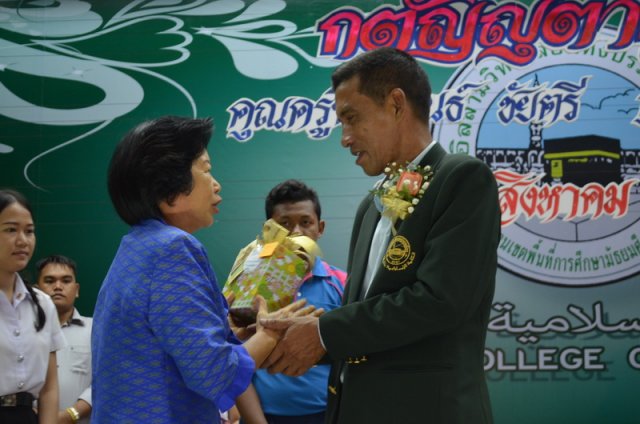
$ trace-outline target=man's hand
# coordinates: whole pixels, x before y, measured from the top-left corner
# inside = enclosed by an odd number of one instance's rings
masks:
[[[318,326],[319,320],[316,314],[280,319],[266,318],[261,318],[260,323],[264,328],[276,331],[286,331],[281,340],[263,365],[271,373],[281,373],[291,376],[300,376],[319,361],[326,353],[320,341]]]

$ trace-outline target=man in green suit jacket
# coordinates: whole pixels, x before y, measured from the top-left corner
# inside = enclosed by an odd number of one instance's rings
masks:
[[[430,85],[426,73],[410,55],[392,48],[383,48],[365,53],[338,67],[332,75],[338,117],[342,124],[342,145],[356,155],[356,163],[369,175],[387,175],[362,202],[355,216],[348,261],[348,277],[343,306],[321,316],[263,321],[264,325],[287,332],[268,360],[269,370],[297,376],[324,357],[333,361],[329,392],[327,424],[387,424],[391,423],[484,424],[492,422],[491,407],[483,369],[485,337],[494,290],[500,222],[497,186],[491,170],[482,162],[470,156],[449,154],[432,139],[429,128]],[[408,199],[408,204],[402,204],[397,198]]]

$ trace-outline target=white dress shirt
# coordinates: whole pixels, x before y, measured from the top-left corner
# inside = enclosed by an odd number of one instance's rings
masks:
[[[38,333],[35,328],[37,317],[36,307],[32,300],[22,279],[17,275],[12,302],[4,294],[0,292],[0,396],[21,392],[29,392],[37,398],[45,382],[46,374],[49,362],[49,354],[63,348],[66,343],[60,327],[55,306],[49,296],[36,288],[33,289],[46,316],[46,321],[44,326]]]
[[[388,246],[392,225],[391,219],[383,214],[377,225],[373,236],[368,258],[367,266],[360,295],[360,299],[364,299],[366,296],[374,277],[382,262],[382,259]],[[431,148],[437,143],[434,139],[410,164],[418,165]],[[373,188],[377,188],[383,183],[384,179],[380,179]]]
[[[81,316],[75,308],[70,321],[62,325],[62,331],[67,341],[67,346],[57,352],[58,376],[60,392],[60,409],[63,410],[75,404],[77,400],[81,399],[91,405],[91,380],[92,376],[91,361],[91,340],[92,318]],[[80,419],[79,423],[90,423],[89,417]]]

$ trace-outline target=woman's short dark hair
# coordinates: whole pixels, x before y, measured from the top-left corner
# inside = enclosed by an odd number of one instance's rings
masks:
[[[309,187],[301,181],[293,179],[289,179],[275,186],[269,193],[266,198],[265,207],[266,218],[269,219],[273,216],[275,206],[281,204],[288,203],[292,203],[309,200],[312,201],[317,218],[321,220],[321,206],[316,191]]]
[[[411,105],[416,117],[428,124],[430,117],[431,88],[427,74],[424,70],[412,56],[401,50],[389,47],[382,47],[362,54],[336,68],[332,75],[332,86],[335,91],[340,84],[358,75],[360,81],[359,92],[369,97],[380,105],[389,93],[395,88],[402,89]]]
[[[0,214],[7,207],[12,204],[17,203],[23,207],[33,216],[33,211],[26,197],[19,192],[9,189],[0,189]],[[44,326],[46,322],[46,316],[42,307],[40,304],[37,296],[30,284],[25,282],[25,286],[36,308],[37,314],[37,319],[34,325],[38,333]]]
[[[19,192],[9,189],[0,189],[0,213],[7,207],[13,203],[17,203],[19,204],[29,211],[29,212],[33,217],[33,213],[30,205],[26,197]]]
[[[206,150],[213,131],[212,118],[197,119],[173,116],[166,116],[141,123],[126,134],[116,147],[110,162],[108,173],[108,189],[111,200],[119,216],[129,225],[135,225],[146,219],[163,218],[159,206],[163,200],[170,204],[181,194],[189,194],[193,188],[193,181],[191,171],[193,162]]]

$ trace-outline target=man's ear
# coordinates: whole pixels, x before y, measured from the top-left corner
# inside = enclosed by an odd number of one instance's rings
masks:
[[[406,96],[404,92],[401,88],[394,88],[389,94],[389,99],[393,108],[394,108],[396,117],[401,117],[404,113],[406,109],[406,103],[407,105]]]
[[[323,220],[319,220],[318,224],[319,230],[319,236],[322,236],[323,232],[324,234],[325,225],[325,221]]]

